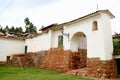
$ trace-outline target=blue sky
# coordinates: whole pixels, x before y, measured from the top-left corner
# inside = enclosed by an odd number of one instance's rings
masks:
[[[7,25],[12,26],[20,26],[24,27],[25,26],[24,21],[25,17],[29,17],[30,19],[37,28],[40,29],[42,25],[46,26],[53,23],[61,23],[75,19],[83,16],[92,12],[95,12],[97,9],[97,3],[98,5],[100,10],[103,9],[109,9],[116,17],[116,18],[112,20],[112,30],[118,32],[120,32],[120,8],[119,10],[120,4],[120,0],[0,0],[1,5],[0,6],[0,25],[5,26]]]

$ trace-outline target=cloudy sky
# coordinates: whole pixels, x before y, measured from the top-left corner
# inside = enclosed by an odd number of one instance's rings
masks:
[[[83,16],[92,12],[95,12],[97,9],[97,5],[98,3],[98,8],[99,10],[108,9],[114,14],[116,18],[115,18],[111,21],[112,25],[112,30],[118,32],[120,32],[120,0],[0,0],[0,25],[4,26],[3,27],[7,25],[10,26],[20,26],[24,27],[25,26],[24,21],[25,17],[28,17],[33,24],[39,29],[40,29],[42,25],[46,26],[53,23],[61,23],[69,21]]]

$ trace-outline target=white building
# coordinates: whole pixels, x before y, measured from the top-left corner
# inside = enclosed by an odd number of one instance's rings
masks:
[[[18,54],[16,53],[20,54],[18,53],[24,53],[25,40],[24,42],[24,40],[20,40],[13,38],[0,37],[0,61],[6,61],[7,56],[11,56],[13,54]]]
[[[53,24],[44,28],[41,29],[42,32],[44,32],[40,35],[36,37],[31,39],[27,39],[25,42],[25,43],[28,47],[28,52],[34,52],[40,50],[47,50],[51,48],[56,48],[61,45],[59,43],[60,38],[63,39],[63,45],[64,49],[67,50],[69,49],[73,51],[77,51],[79,47],[79,49],[87,49],[87,57],[89,58],[94,57],[98,57],[102,60],[108,60],[112,59],[113,48],[112,39],[111,22],[110,20],[114,17],[111,12],[110,12],[107,10],[100,10],[77,19],[73,20],[69,22],[67,22],[60,24]],[[61,31],[63,28],[64,32],[62,33]],[[63,38],[62,37],[63,35]],[[62,45],[62,42],[61,43]]]
[[[0,39],[0,60],[5,60],[6,56],[9,56],[14,53],[24,53],[24,49],[26,44],[27,46],[27,52],[34,52],[44,50],[48,50],[51,48],[56,48],[62,46],[63,46],[65,50],[71,49],[69,50],[74,51],[78,51],[78,49],[87,49],[87,57],[90,58],[94,57],[98,57],[102,60],[108,60],[112,59],[113,48],[112,39],[111,23],[111,19],[114,18],[114,17],[110,11],[106,10],[100,10],[82,17],[71,21],[60,24],[53,24],[44,28],[41,29],[41,34],[33,38],[26,39],[25,41],[9,40],[8,38],[8,40],[1,38]]]

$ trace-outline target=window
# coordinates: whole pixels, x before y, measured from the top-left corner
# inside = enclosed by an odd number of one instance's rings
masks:
[[[58,36],[58,47],[62,47],[63,45],[63,36],[61,35],[62,36]]]
[[[92,31],[94,31],[98,30],[98,26],[97,21],[95,21],[93,22]]]

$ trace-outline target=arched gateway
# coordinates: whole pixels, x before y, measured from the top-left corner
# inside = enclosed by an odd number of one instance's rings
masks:
[[[87,49],[87,40],[86,35],[82,32],[78,32],[76,33],[75,33],[71,39],[70,45],[70,49],[74,52],[74,51],[78,51],[83,49]]]

